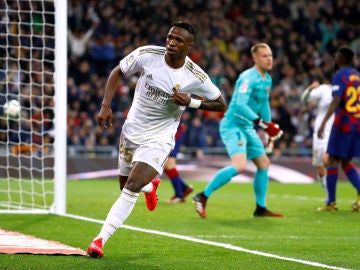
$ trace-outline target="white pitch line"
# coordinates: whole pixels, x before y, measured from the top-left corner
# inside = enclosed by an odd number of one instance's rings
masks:
[[[209,241],[196,238],[192,237],[175,234],[159,231],[149,229],[145,229],[137,227],[125,225],[122,225],[121,228],[142,232],[158,235],[179,239],[185,240],[187,241],[205,244],[224,248],[243,252],[258,255],[287,261],[296,262],[302,264],[328,269],[343,270],[350,270],[352,269],[333,266],[315,262],[276,255],[264,252],[244,248],[230,244],[227,244],[213,241]],[[61,216],[63,216],[81,220],[102,224],[105,221],[96,219],[75,215],[69,214],[65,214]]]

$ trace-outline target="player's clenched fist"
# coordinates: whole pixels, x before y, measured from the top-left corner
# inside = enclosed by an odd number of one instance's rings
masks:
[[[110,105],[105,105],[104,103],[101,107],[98,117],[98,124],[101,130],[105,130],[103,129],[107,128],[107,122],[112,127],[113,117],[112,111]]]

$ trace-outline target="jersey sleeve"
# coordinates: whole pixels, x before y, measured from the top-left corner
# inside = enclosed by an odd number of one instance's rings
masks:
[[[345,86],[344,82],[343,84],[342,81],[342,74],[339,72],[338,72],[333,76],[332,83],[332,96],[341,96],[344,90]]]
[[[268,102],[264,105],[266,106],[262,106],[259,113],[261,118],[265,121],[270,122],[271,120],[271,114],[270,103]]]
[[[129,54],[122,59],[119,64],[120,66],[121,70],[125,76],[128,76],[137,72],[143,71],[142,70],[142,58],[140,54],[140,49],[141,51],[142,47],[139,47]]]
[[[252,90],[252,86],[249,80],[247,79],[241,79],[241,77],[239,81],[236,85],[235,91],[237,91],[236,96],[236,104],[239,105],[235,107],[236,111],[235,114],[240,116],[241,117],[245,118],[251,122],[255,120],[259,117],[248,105],[248,103]]]

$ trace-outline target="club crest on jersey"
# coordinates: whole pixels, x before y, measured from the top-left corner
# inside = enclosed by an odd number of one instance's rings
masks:
[[[133,63],[135,58],[134,55],[131,55],[127,57],[125,61],[126,61],[126,65],[128,66],[132,64]]]
[[[151,79],[149,80],[153,80],[152,74],[148,74],[147,76],[146,74],[146,78]]]
[[[351,75],[350,73],[349,80],[350,81],[352,82],[353,81],[359,81],[360,79],[358,75],[353,73]]]
[[[174,92],[179,90],[181,86],[178,84],[174,85],[174,87],[172,89]]]
[[[247,80],[245,80],[240,86],[239,88],[239,92],[242,93],[246,93],[248,89],[249,86],[248,85],[249,81]]]

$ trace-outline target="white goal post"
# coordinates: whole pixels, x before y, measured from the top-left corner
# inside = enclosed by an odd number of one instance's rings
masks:
[[[0,213],[52,213],[61,215],[66,213],[66,182],[67,172],[66,168],[67,108],[67,0],[5,0],[0,2]],[[13,99],[20,101],[21,111],[18,117],[4,113],[4,104]]]

